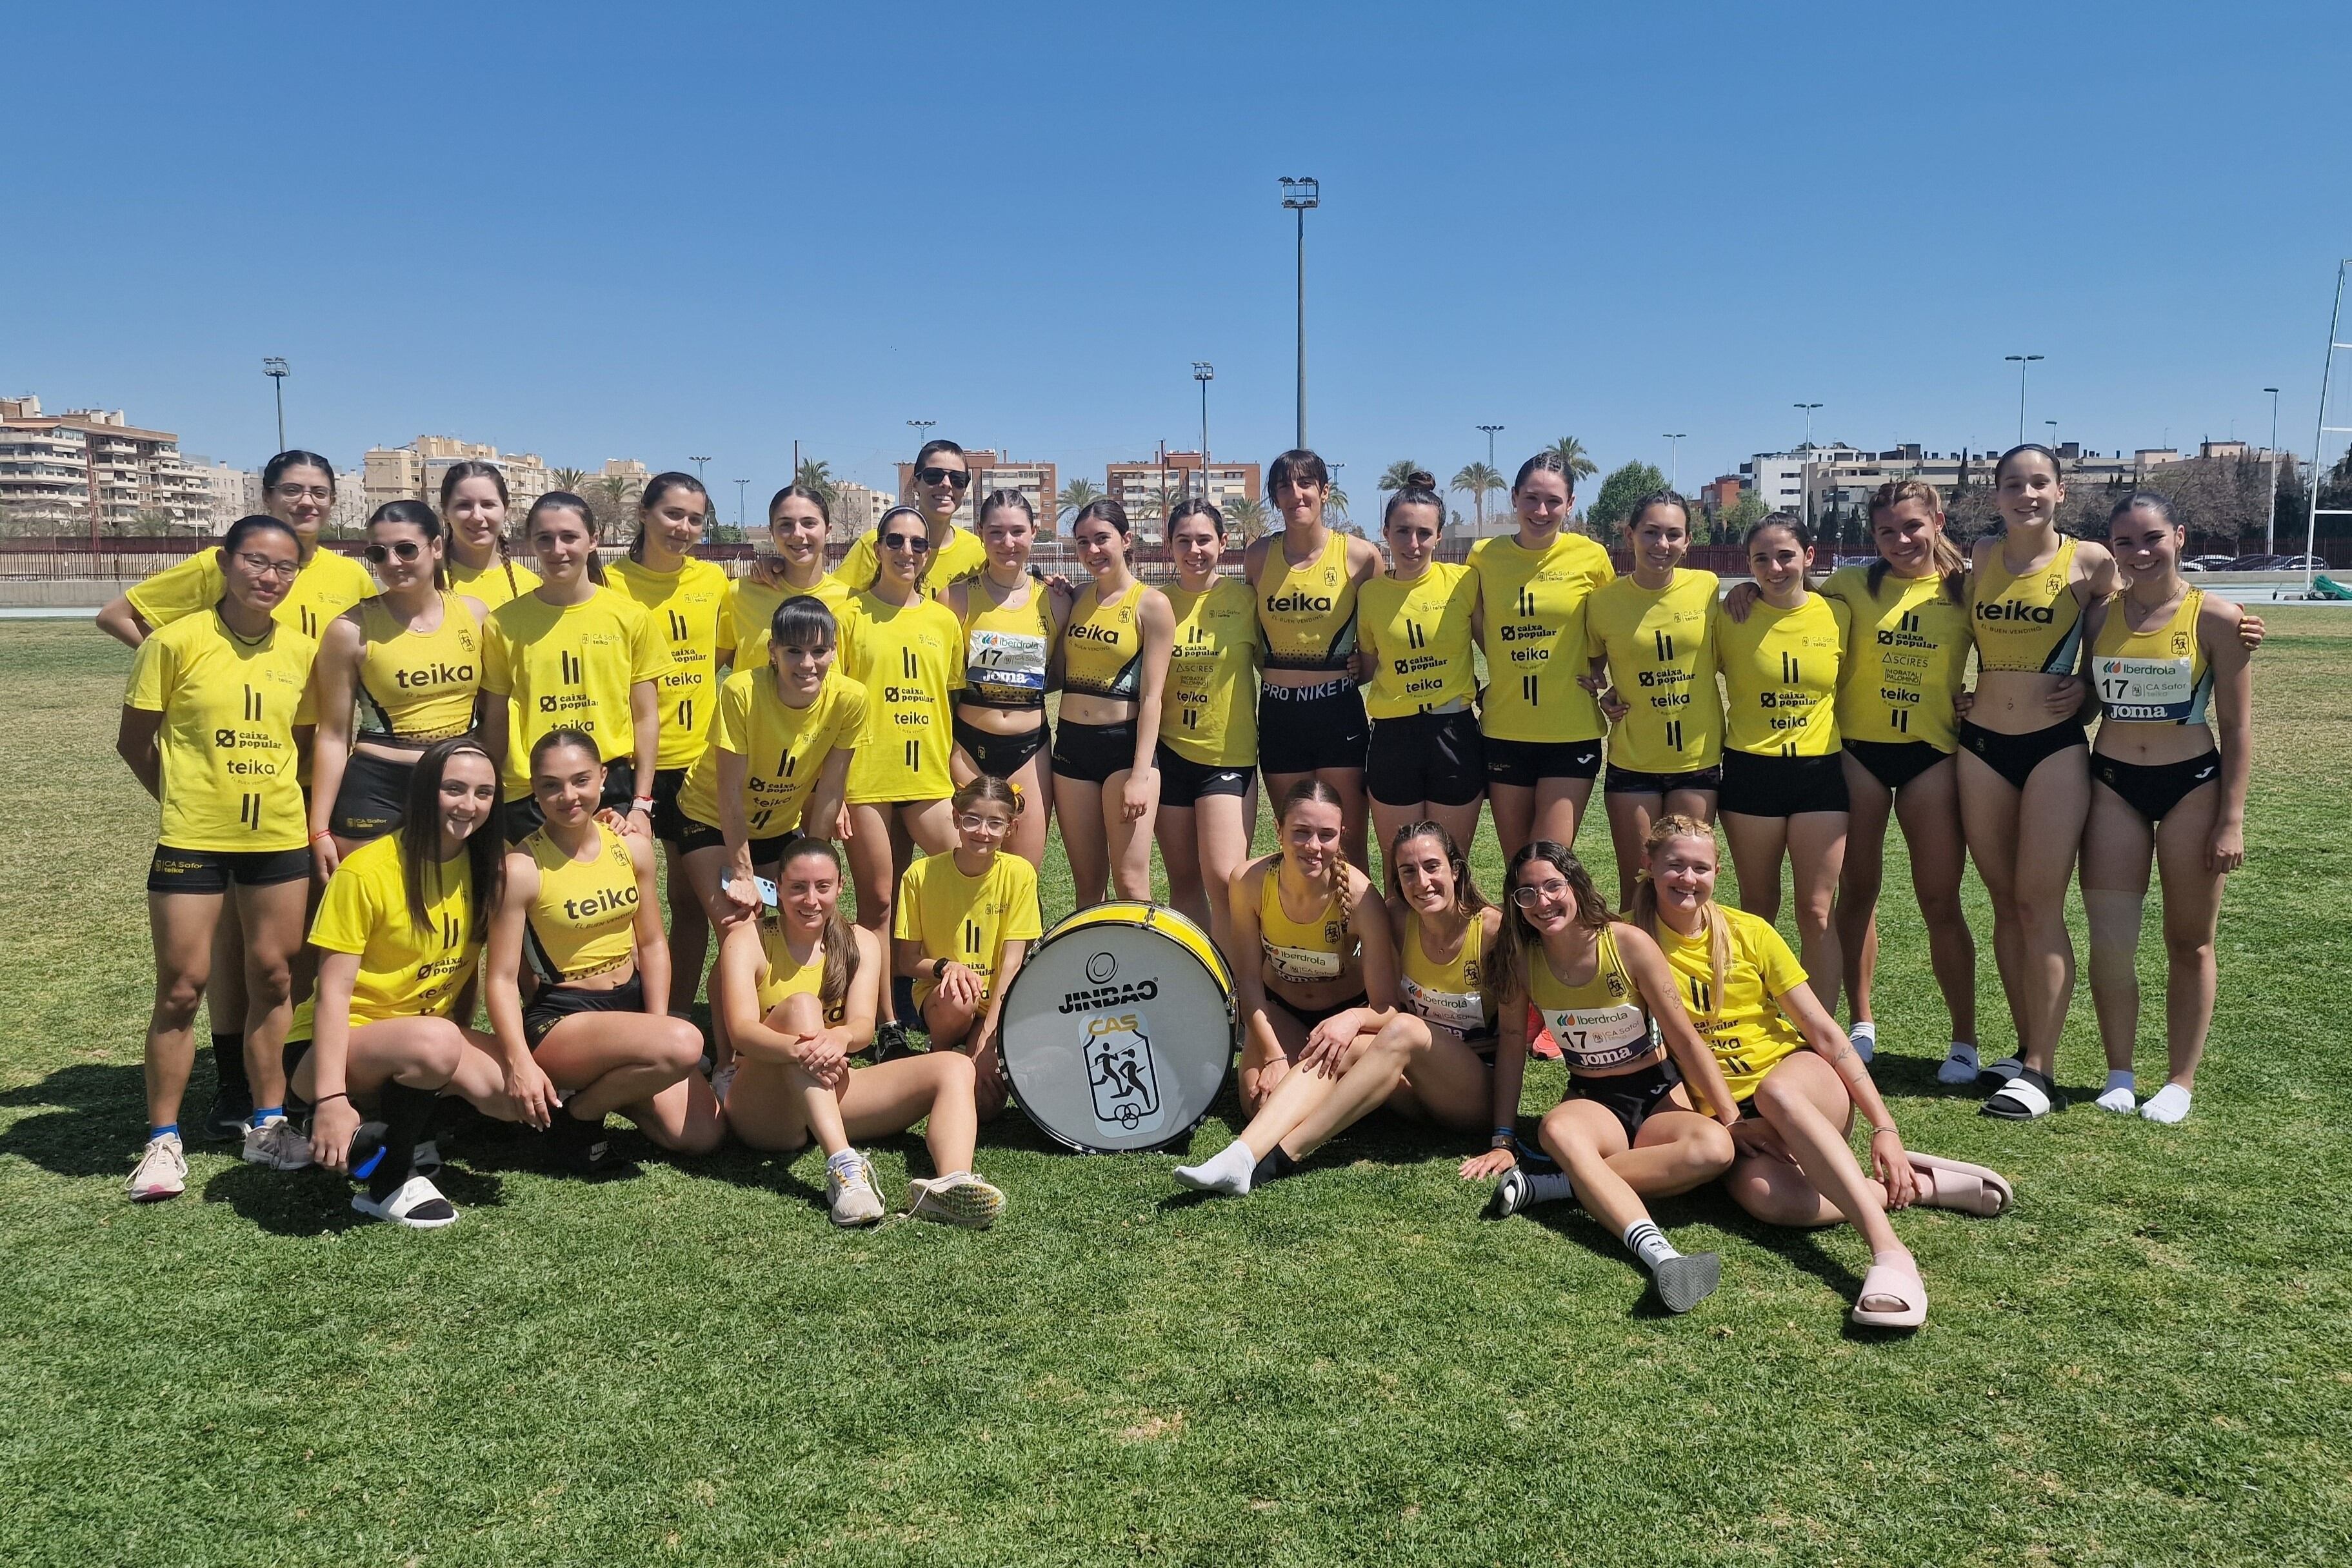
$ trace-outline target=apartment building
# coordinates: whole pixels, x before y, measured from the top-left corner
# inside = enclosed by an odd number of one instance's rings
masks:
[[[1809,503],[1816,517],[1834,507],[1853,508],[1864,506],[1880,485],[1892,480],[1919,478],[1948,497],[1966,479],[1970,486],[1990,486],[2000,445],[1933,452],[1914,442],[1876,453],[1832,443],[1803,446],[1790,452],[1756,454],[1738,472],[1741,482],[1774,509],[1802,513]],[[2070,486],[2139,483],[2168,465],[2195,460],[2189,455],[2170,448],[2102,453],[2068,441],[2055,447],[2063,479]],[[2267,461],[2269,451],[2242,441],[2202,442],[2194,458]]]
[[[877,528],[884,513],[898,501],[896,497],[853,481],[837,480],[833,482],[834,497],[827,509],[831,524],[829,538],[834,542],[850,542]]]
[[[1204,474],[1202,454],[1197,451],[1170,451],[1152,458],[1106,465],[1105,491],[1127,507],[1132,517],[1150,523],[1146,537],[1157,538],[1160,532],[1157,519],[1164,493],[1171,504],[1203,493],[1222,508],[1238,498],[1261,499],[1261,465],[1255,462],[1207,462]]]
[[[200,455],[187,455],[183,457],[188,471],[202,481],[209,502],[208,527],[214,533],[223,532],[239,517],[262,510],[263,497],[259,474]],[[338,478],[339,497],[352,476],[347,476]]]
[[[418,499],[438,506],[441,481],[452,465],[464,461],[484,461],[498,466],[506,479],[511,512],[518,517],[537,497],[555,487],[550,469],[536,454],[501,454],[496,446],[444,436],[421,435],[406,446],[372,449],[363,455],[359,502],[361,521],[378,506],[398,499]],[[633,465],[643,474],[643,465]]]
[[[0,511],[17,531],[126,533],[203,528],[212,519],[213,501],[208,482],[184,463],[174,434],[129,424],[124,412],[85,409],[47,415],[36,396],[0,399]]]

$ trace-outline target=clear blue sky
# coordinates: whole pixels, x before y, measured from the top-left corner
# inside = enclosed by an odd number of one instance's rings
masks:
[[[2352,142],[2341,102],[2352,54],[2334,6],[1285,6],[1082,7],[18,7],[10,17],[7,287],[0,291],[0,391],[114,408],[181,433],[184,448],[253,465],[275,444],[264,354],[287,356],[289,436],[343,461],[428,431],[586,466],[624,455],[663,467],[707,452],[715,491],[781,483],[793,437],[851,478],[885,481],[919,416],[961,442],[1061,461],[1066,476],[1197,436],[1193,359],[1213,361],[1212,447],[1264,460],[1290,443],[1293,236],[1276,177],[1318,175],[1327,204],[1308,218],[1309,430],[1366,514],[1379,467],[1410,455],[1448,476],[1500,422],[1499,465],[1572,432],[1604,465],[1666,456],[1661,432],[1682,431],[1685,485],[1800,437],[1799,400],[1824,402],[1815,434],[1870,445],[2002,444],[2017,430],[2013,351],[2038,351],[2028,420],[2100,449],[2269,432],[2264,384],[2283,386],[2282,439],[2308,447],[2335,260],[2352,252]]]

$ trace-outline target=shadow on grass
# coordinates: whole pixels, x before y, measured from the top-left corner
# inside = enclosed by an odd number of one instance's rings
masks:
[[[302,1238],[341,1234],[355,1227],[378,1223],[351,1208],[351,1198],[362,1189],[357,1183],[315,1169],[286,1174],[240,1163],[215,1176],[200,1189],[203,1202],[224,1204],[257,1228],[277,1236]],[[435,1185],[462,1212],[501,1205],[503,1186],[498,1176],[446,1165],[431,1177]]]
[[[1954,1100],[1980,1102],[1988,1096],[1992,1083],[1987,1078],[1959,1085],[1945,1084],[1935,1077],[1942,1061],[1880,1053],[1869,1063],[1870,1075],[1883,1095],[1918,1100]],[[2105,1090],[2103,1084],[2058,1085],[2059,1096],[2064,1104],[2091,1100]]]
[[[44,1080],[0,1094],[0,1105],[53,1108],[47,1113],[21,1115],[0,1137],[0,1155],[14,1155],[54,1174],[72,1177],[128,1175],[146,1131],[143,1069],[136,1064],[79,1063],[56,1071]],[[209,1085],[201,1098],[193,1082],[187,1100],[199,1107],[209,1103]]]

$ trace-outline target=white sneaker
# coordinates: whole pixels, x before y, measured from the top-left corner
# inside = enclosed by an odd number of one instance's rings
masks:
[[[166,1134],[149,1140],[128,1182],[128,1197],[135,1202],[153,1202],[177,1196],[184,1192],[187,1169],[182,1140],[176,1134]]]
[[[828,1165],[826,1181],[832,1222],[845,1228],[873,1223],[886,1217],[888,1207],[880,1194],[878,1181],[870,1159],[860,1153],[855,1166],[845,1173]]]
[[[966,1173],[958,1176],[910,1181],[913,1197],[908,1211],[911,1216],[974,1229],[987,1229],[1002,1213],[1005,1201],[1003,1193],[972,1174]]]
[[[313,1163],[309,1139],[282,1114],[267,1119],[261,1125],[248,1127],[244,1139],[243,1156],[246,1161],[286,1173],[309,1168]]]
[[[351,1207],[363,1215],[387,1220],[409,1228],[428,1229],[444,1228],[456,1223],[459,1213],[429,1179],[421,1176],[414,1176],[382,1201],[373,1198],[364,1190],[353,1196]]]

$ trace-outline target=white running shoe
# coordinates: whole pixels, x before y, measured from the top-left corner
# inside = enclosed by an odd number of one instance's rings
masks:
[[[313,1165],[309,1139],[283,1115],[270,1116],[261,1125],[248,1127],[244,1139],[243,1156],[246,1161],[282,1172],[299,1171]]]
[[[856,1166],[846,1172],[829,1165],[825,1176],[832,1223],[844,1228],[872,1224],[886,1217],[888,1208],[879,1190],[879,1182],[869,1157],[859,1153]]]
[[[128,1197],[134,1202],[153,1202],[177,1196],[184,1192],[187,1169],[182,1140],[176,1134],[165,1134],[149,1140],[128,1182]]]
[[[911,1216],[974,1229],[987,1229],[1000,1215],[1005,1204],[1004,1194],[972,1173],[950,1177],[909,1180],[913,1197],[908,1211]]]
[[[429,1179],[415,1175],[384,1199],[373,1199],[365,1190],[352,1196],[352,1207],[362,1215],[387,1220],[409,1228],[426,1229],[445,1228],[457,1222],[459,1212]]]

